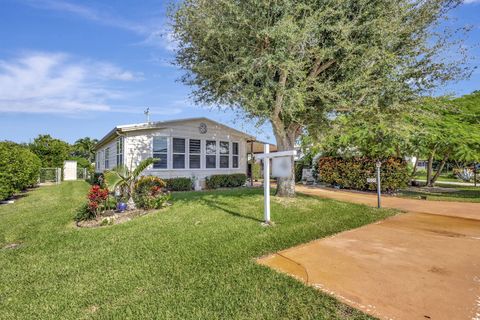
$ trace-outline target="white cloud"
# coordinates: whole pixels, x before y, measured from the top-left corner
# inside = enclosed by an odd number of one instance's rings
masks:
[[[75,113],[87,111],[106,111],[111,110],[109,101],[124,97],[122,93],[112,88],[115,81],[126,81],[138,79],[134,73],[122,69],[110,63],[90,61],[80,61],[62,53],[31,53],[8,61],[0,60],[0,112],[33,113]]]
[[[168,30],[164,27],[165,23],[157,20],[151,20],[147,19],[143,21],[137,21],[126,19],[110,13],[105,9],[100,10],[87,6],[60,0],[26,0],[27,4],[38,9],[58,11],[68,13],[93,22],[104,25],[126,30],[135,33],[145,39],[138,44],[163,48],[167,50],[172,51],[178,48],[174,38],[172,32]]]
[[[94,63],[95,71],[96,69],[96,74],[102,78],[107,79],[125,81],[139,80],[143,80],[143,73],[137,73],[135,74],[129,71],[120,68],[114,65],[107,63]]]
[[[31,6],[40,9],[64,12],[72,14],[87,20],[93,21],[101,24],[123,29],[139,33],[147,32],[142,24],[138,24],[128,20],[109,14],[104,10],[99,10],[86,6],[61,0],[26,0],[26,3]]]

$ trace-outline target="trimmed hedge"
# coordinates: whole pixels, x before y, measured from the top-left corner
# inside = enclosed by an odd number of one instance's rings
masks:
[[[206,182],[207,188],[212,189],[222,188],[237,187],[243,186],[245,183],[247,178],[246,174],[222,174],[220,175],[213,175],[209,177],[206,178]]]
[[[40,159],[32,152],[28,148],[12,142],[5,141],[0,143],[0,200],[4,200],[14,195],[15,193],[34,185],[38,182],[39,174],[41,163]]]
[[[318,162],[318,172],[320,181],[343,188],[359,190],[376,190],[376,183],[367,183],[367,178],[376,177],[376,160],[364,157],[358,157],[345,159],[341,158],[327,157],[321,157]],[[402,159],[390,157],[382,162],[381,171],[381,187],[382,191],[393,192],[399,189],[407,186],[410,176],[406,161]]]
[[[174,191],[191,191],[193,188],[193,181],[191,178],[183,177],[176,177],[178,178],[163,179],[166,184],[166,186],[167,190]]]

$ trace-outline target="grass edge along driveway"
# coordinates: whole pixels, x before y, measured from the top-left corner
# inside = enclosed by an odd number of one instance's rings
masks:
[[[75,210],[83,201],[88,185],[82,182],[64,182],[59,186],[43,187],[33,190],[14,204],[0,206],[0,252],[0,319],[40,318],[45,319],[126,319],[153,318],[178,319],[371,319],[365,315],[312,288],[308,287],[289,277],[256,264],[254,258],[299,244],[361,226],[395,214],[393,210],[378,210],[364,206],[300,195],[294,199],[272,199],[272,217],[276,224],[272,229],[259,226],[263,213],[262,189],[241,189],[222,191],[175,193],[173,206],[123,224],[95,229],[78,229],[73,226],[72,219]],[[17,249],[4,249],[5,245],[13,242],[22,244]]]

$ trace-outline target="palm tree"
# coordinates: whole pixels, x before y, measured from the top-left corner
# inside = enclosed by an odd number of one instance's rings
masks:
[[[127,210],[135,209],[135,204],[133,200],[133,195],[135,183],[142,172],[150,165],[156,162],[158,159],[149,158],[140,162],[136,168],[132,171],[125,165],[121,165],[110,171],[105,172],[104,176],[107,186],[112,190],[118,188],[123,192],[125,192],[128,199],[127,204]]]
[[[73,154],[76,156],[87,158],[90,163],[94,162],[95,156],[95,146],[99,140],[95,139],[91,139],[90,137],[84,137],[86,138],[81,138],[75,141],[75,142],[73,146],[74,150]]]

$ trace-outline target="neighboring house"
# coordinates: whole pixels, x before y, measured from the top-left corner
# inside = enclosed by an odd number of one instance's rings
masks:
[[[162,178],[189,177],[198,179],[203,187],[206,177],[217,174],[247,173],[247,153],[251,152],[252,146],[254,150],[263,148],[263,143],[256,141],[255,137],[207,118],[185,119],[117,126],[98,142],[95,148],[96,152],[96,172],[102,172],[123,164],[133,170],[142,160],[151,157],[159,160],[144,171],[143,175],[153,175]]]
[[[407,161],[409,160],[413,166],[415,166],[415,162],[417,162],[417,166],[417,170],[427,170],[428,160],[422,160],[420,159],[417,161],[417,158],[414,156],[411,157],[407,157],[406,159]]]

